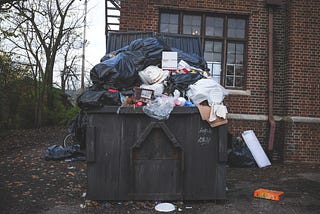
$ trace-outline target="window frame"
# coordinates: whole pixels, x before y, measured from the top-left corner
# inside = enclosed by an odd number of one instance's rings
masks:
[[[179,18],[178,34],[188,35],[190,34],[183,34],[183,16],[185,15],[200,16],[201,22],[200,31],[200,35],[197,35],[201,38],[203,55],[205,50],[205,41],[211,41],[213,42],[218,41],[222,42],[221,70],[220,79],[220,84],[224,86],[225,88],[233,90],[246,90],[247,86],[247,71],[248,43],[248,15],[234,14],[219,13],[196,11],[184,11],[170,10],[159,10],[159,17],[161,16],[162,13],[171,13],[179,15],[178,20]],[[244,43],[243,50],[243,85],[239,87],[240,86],[226,86],[227,72],[227,43]],[[228,38],[227,34],[228,30],[228,19],[241,19],[245,21],[244,34],[244,38]],[[223,19],[223,29],[222,36],[210,36],[206,35],[206,23],[207,17],[218,17]],[[161,22],[160,17],[159,19],[159,27],[158,29],[160,33],[160,26]]]

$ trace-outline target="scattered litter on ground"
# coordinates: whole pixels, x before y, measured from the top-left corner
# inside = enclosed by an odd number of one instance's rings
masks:
[[[283,191],[278,191],[272,190],[261,188],[254,191],[254,197],[259,198],[267,199],[272,200],[279,201],[284,193]]]
[[[77,160],[85,160],[85,154],[81,151],[80,150],[80,145],[76,144],[78,145],[67,146],[69,147],[64,147],[60,145],[53,145],[48,147],[45,151],[44,157],[46,161],[55,160],[63,160],[67,159],[72,161]]]
[[[155,210],[161,212],[171,212],[175,210],[176,209],[174,205],[171,203],[160,203],[155,206]]]

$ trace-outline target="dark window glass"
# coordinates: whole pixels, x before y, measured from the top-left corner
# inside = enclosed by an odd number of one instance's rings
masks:
[[[235,38],[244,39],[245,37],[245,33],[246,25],[245,27],[246,21],[244,19],[240,19],[230,18],[228,19],[227,32],[227,37],[230,38]]]
[[[227,86],[233,87],[234,83],[234,77],[232,76],[227,76],[226,79],[226,87],[229,87]]]
[[[184,15],[183,18],[183,34],[196,35],[200,35],[201,29],[201,16],[188,15]]]
[[[169,33],[178,33],[179,21],[179,15],[177,14],[166,13],[162,13],[160,17],[160,32]]]
[[[219,17],[206,17],[206,36],[217,36],[222,37],[223,35],[223,18]]]
[[[226,83],[226,86],[233,87],[242,87],[244,83],[244,60],[243,62],[244,54],[244,44],[242,43],[235,43],[229,42],[227,45],[227,65],[226,78],[229,79]]]
[[[208,66],[208,67],[210,70],[211,74],[215,80],[219,83],[220,83],[221,77],[221,73],[222,53],[222,42],[220,41],[206,40],[205,42],[205,46],[204,57],[207,62]]]

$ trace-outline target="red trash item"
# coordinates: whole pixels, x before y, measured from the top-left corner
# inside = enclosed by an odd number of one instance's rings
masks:
[[[284,193],[285,192],[272,190],[266,189],[261,188],[254,191],[254,197],[258,198],[262,198],[266,199],[279,201],[281,197]]]
[[[108,92],[114,93],[118,92],[118,90],[110,88],[109,87]]]

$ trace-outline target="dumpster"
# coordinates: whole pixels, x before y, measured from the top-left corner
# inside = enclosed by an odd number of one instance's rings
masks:
[[[87,159],[87,198],[91,200],[115,200],[119,201],[128,200],[217,200],[226,198],[227,129],[225,125],[212,128],[206,121],[202,120],[197,107],[174,107],[168,120],[159,120],[149,117],[143,112],[142,107],[129,107],[105,106],[98,109],[87,111],[86,145]]]

